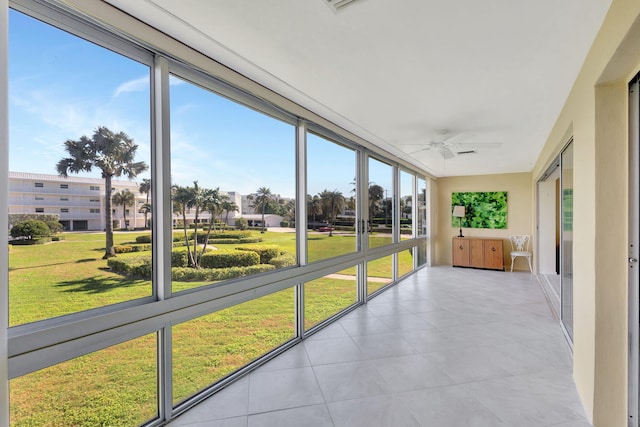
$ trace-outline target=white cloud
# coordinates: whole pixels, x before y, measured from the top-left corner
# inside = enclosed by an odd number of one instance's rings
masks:
[[[143,91],[148,89],[150,84],[149,80],[149,76],[143,76],[143,77],[123,83],[117,88],[113,96],[115,98],[124,93],[135,92]]]

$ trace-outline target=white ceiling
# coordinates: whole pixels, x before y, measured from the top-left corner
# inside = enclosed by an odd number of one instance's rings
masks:
[[[322,0],[107,0],[113,5],[319,114],[339,125],[436,176],[465,175],[530,171],[561,109],[610,4],[610,0],[363,0],[336,13]],[[477,154],[459,155],[445,161],[436,150],[420,150],[442,130],[447,130],[452,142],[478,144]],[[501,143],[500,148],[480,145],[487,142]]]

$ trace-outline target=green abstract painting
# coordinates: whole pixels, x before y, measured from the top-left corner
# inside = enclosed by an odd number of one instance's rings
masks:
[[[454,206],[465,206],[465,216],[462,221],[461,227],[470,228],[507,229],[507,192],[454,192],[452,195],[452,211]],[[452,216],[452,227],[459,227],[458,218]]]

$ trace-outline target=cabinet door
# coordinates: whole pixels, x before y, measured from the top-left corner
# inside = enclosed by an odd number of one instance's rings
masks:
[[[491,269],[503,269],[503,244],[502,240],[484,240],[484,267]]]
[[[466,239],[457,238],[453,238],[452,246],[452,250],[453,266],[469,266],[469,241]]]
[[[479,239],[471,239],[470,244],[470,266],[478,268],[484,268],[483,240]]]

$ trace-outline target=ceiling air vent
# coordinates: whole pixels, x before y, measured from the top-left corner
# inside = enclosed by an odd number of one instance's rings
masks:
[[[466,151],[461,151],[457,152],[458,155],[462,155],[477,154],[477,150],[468,150]]]
[[[364,0],[324,0],[329,7],[336,13],[341,12],[346,8],[354,4],[362,2]]]

